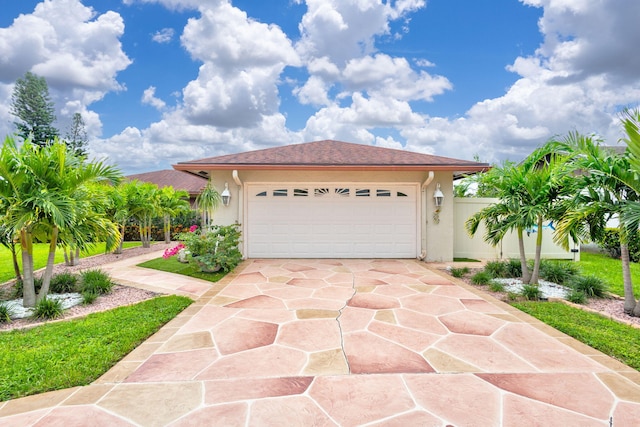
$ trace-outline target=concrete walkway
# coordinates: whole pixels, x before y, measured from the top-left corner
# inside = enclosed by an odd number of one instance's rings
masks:
[[[578,342],[524,314],[432,269],[424,263],[408,260],[253,260],[244,262],[236,272],[215,284],[135,267],[141,257],[105,266],[113,276],[131,285],[189,295],[197,301],[90,386],[58,391],[0,403],[0,426],[191,426],[210,425],[233,426],[357,425],[424,426],[632,426],[640,420],[640,373]]]

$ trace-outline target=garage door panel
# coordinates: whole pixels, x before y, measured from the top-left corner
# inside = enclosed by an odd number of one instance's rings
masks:
[[[384,191],[379,190],[378,185],[358,185],[357,189],[369,197],[355,197],[356,188],[345,184],[320,185],[314,184],[300,184],[295,188],[282,184],[257,188],[249,185],[247,228],[247,240],[248,256],[253,258],[262,257],[326,258],[330,257],[359,258],[385,258],[391,257],[414,258],[417,251],[417,186],[395,186],[383,185]],[[287,190],[288,196],[273,197],[274,190]],[[308,196],[294,196],[294,194],[308,194]],[[266,196],[256,196],[263,191]],[[384,197],[376,196],[385,193]],[[396,194],[407,194],[400,197]]]

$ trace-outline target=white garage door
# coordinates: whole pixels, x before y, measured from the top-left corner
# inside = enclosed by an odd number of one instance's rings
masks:
[[[248,185],[247,226],[245,232],[247,240],[247,254],[249,258],[415,258],[417,254],[418,231],[417,226],[417,186],[405,185],[297,184],[293,186],[287,185]]]

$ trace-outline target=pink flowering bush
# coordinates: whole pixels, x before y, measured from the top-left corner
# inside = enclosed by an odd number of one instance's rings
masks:
[[[185,249],[185,245],[183,243],[179,243],[177,246],[170,248],[166,249],[163,254],[163,258],[167,259],[179,253],[181,249]]]
[[[195,232],[198,228],[198,225],[194,225],[196,224],[192,225],[189,229],[190,234],[191,233]]]

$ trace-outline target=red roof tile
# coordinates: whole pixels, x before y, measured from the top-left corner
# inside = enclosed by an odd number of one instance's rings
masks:
[[[207,183],[207,179],[184,172],[176,170],[158,170],[139,174],[129,175],[125,178],[129,180],[136,180],[144,182],[148,182],[156,184],[159,188],[170,186],[177,190],[184,190],[192,194],[199,194],[206,185]]]
[[[247,169],[349,169],[353,168],[362,169],[409,169],[413,170],[420,169],[452,170],[459,171],[475,171],[488,169],[488,164],[431,155],[401,150],[329,140],[283,146],[247,152],[226,155],[183,162],[173,165],[175,169],[184,170]]]

